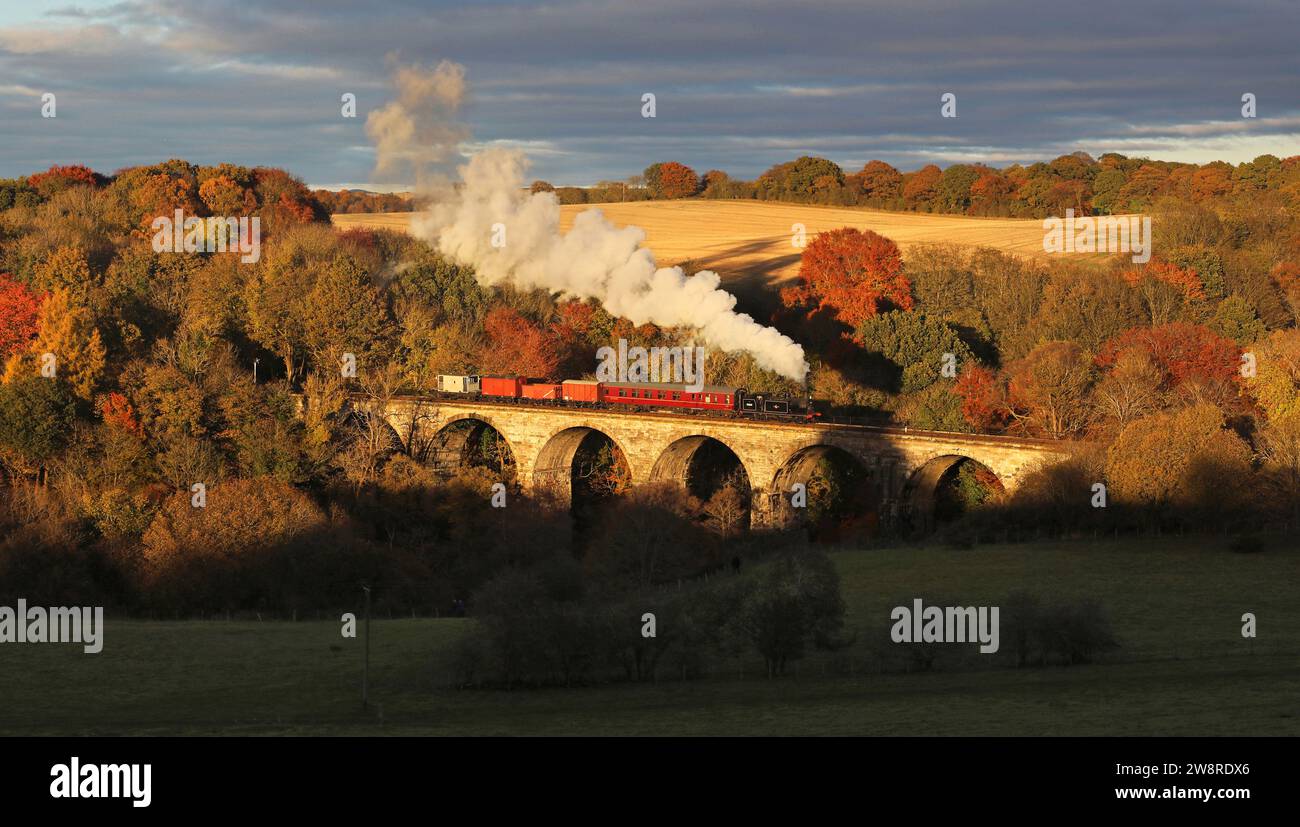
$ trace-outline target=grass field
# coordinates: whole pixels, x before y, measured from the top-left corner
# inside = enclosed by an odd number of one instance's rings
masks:
[[[1300,735],[1300,550],[1274,541],[1262,555],[1231,555],[1220,538],[1181,540],[1047,543],[957,550],[928,547],[833,552],[849,608],[847,623],[860,637],[847,656],[865,665],[851,676],[829,674],[825,656],[804,660],[797,676],[767,680],[755,659],[719,664],[709,679],[567,689],[498,691],[449,689],[440,656],[472,620],[376,620],[372,632],[371,712],[359,710],[361,640],[342,640],[337,622],[108,621],[103,654],[90,657],[74,646],[0,645],[0,735],[63,734],[1003,734],[1223,734]],[[1088,666],[892,674],[866,673],[865,639],[879,636],[894,598],[943,594],[970,604],[993,603],[1020,587],[1047,599],[1092,596],[1102,599],[1124,648],[1104,662]],[[1240,638],[1240,616],[1249,610],[1258,617],[1259,637],[1254,642]]]
[[[917,243],[949,242],[964,245],[989,247],[1027,257],[1044,257],[1042,220],[965,217],[753,201],[678,200],[562,206],[561,230],[568,230],[577,212],[599,208],[617,226],[634,225],[646,230],[647,244],[662,265],[693,261],[697,268],[718,270],[728,288],[747,301],[757,301],[764,292],[796,277],[801,250],[791,247],[792,224],[803,223],[809,238],[819,232],[847,226],[873,230],[897,242],[904,250]],[[406,230],[412,213],[334,214],[333,221],[339,227],[373,227]]]

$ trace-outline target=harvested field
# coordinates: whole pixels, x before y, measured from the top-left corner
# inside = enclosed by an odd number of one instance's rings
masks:
[[[647,243],[662,266],[691,261],[692,269],[713,269],[720,273],[726,286],[742,298],[742,303],[752,308],[769,305],[777,289],[796,277],[801,251],[791,246],[792,224],[803,223],[808,235],[847,226],[870,229],[895,241],[904,249],[920,243],[947,243],[989,247],[1027,257],[1047,257],[1042,248],[1043,234],[1042,220],[990,218],[897,212],[756,201],[681,200],[562,206],[562,229],[568,230],[577,212],[599,208],[615,225],[635,225],[646,231]],[[339,226],[406,229],[411,213],[334,215],[332,220]]]

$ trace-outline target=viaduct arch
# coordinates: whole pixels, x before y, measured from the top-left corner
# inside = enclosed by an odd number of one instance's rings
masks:
[[[1069,443],[1004,436],[977,435],[819,423],[803,423],[670,413],[580,409],[456,398],[396,397],[384,405],[384,416],[414,456],[422,452],[448,465],[448,456],[463,456],[464,443],[479,426],[470,426],[465,437],[451,437],[447,427],[469,419],[498,432],[513,456],[518,483],[526,490],[547,490],[564,502],[571,499],[573,464],[585,444],[598,433],[621,451],[633,486],[667,480],[687,485],[693,464],[703,451],[724,449],[733,456],[749,487],[754,528],[772,527],[781,523],[782,497],[788,498],[791,484],[806,480],[817,463],[834,456],[852,462],[884,515],[917,515],[923,524],[932,519],[936,486],[962,460],[970,459],[992,472],[1006,491],[1013,491],[1028,470],[1042,462],[1066,457]]]

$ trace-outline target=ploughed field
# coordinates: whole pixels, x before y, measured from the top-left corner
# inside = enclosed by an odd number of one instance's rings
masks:
[[[106,620],[103,653],[89,656],[76,645],[0,644],[0,735],[69,734],[681,734],[1300,735],[1300,612],[1294,586],[1300,579],[1300,549],[1274,538],[1262,554],[1229,553],[1225,537],[1029,543],[958,549],[911,547],[833,552],[847,606],[846,627],[858,641],[838,655],[812,654],[785,678],[767,680],[754,653],[709,664],[706,677],[684,682],[664,674],[656,685],[620,683],[568,689],[452,690],[449,652],[473,619],[376,619],[372,627],[371,712],[360,711],[361,639],[342,639],[337,619],[200,621]],[[888,632],[890,607],[917,596],[939,605],[994,605],[1019,588],[1048,601],[1100,599],[1123,647],[1091,665],[1015,669],[939,660],[931,673],[880,673],[869,668],[868,647]],[[1241,638],[1241,614],[1257,615],[1258,638]]]

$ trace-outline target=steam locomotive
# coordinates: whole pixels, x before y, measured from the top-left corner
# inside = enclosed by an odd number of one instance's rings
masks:
[[[509,400],[581,407],[625,408],[638,411],[673,409],[694,412],[715,412],[753,418],[775,418],[811,421],[821,417],[813,408],[810,397],[803,401],[760,393],[754,394],[742,388],[726,386],[695,386],[674,383],[624,382],[603,382],[592,380],[566,380],[551,382],[518,377],[458,375],[438,375],[435,382],[438,393],[476,398]]]

